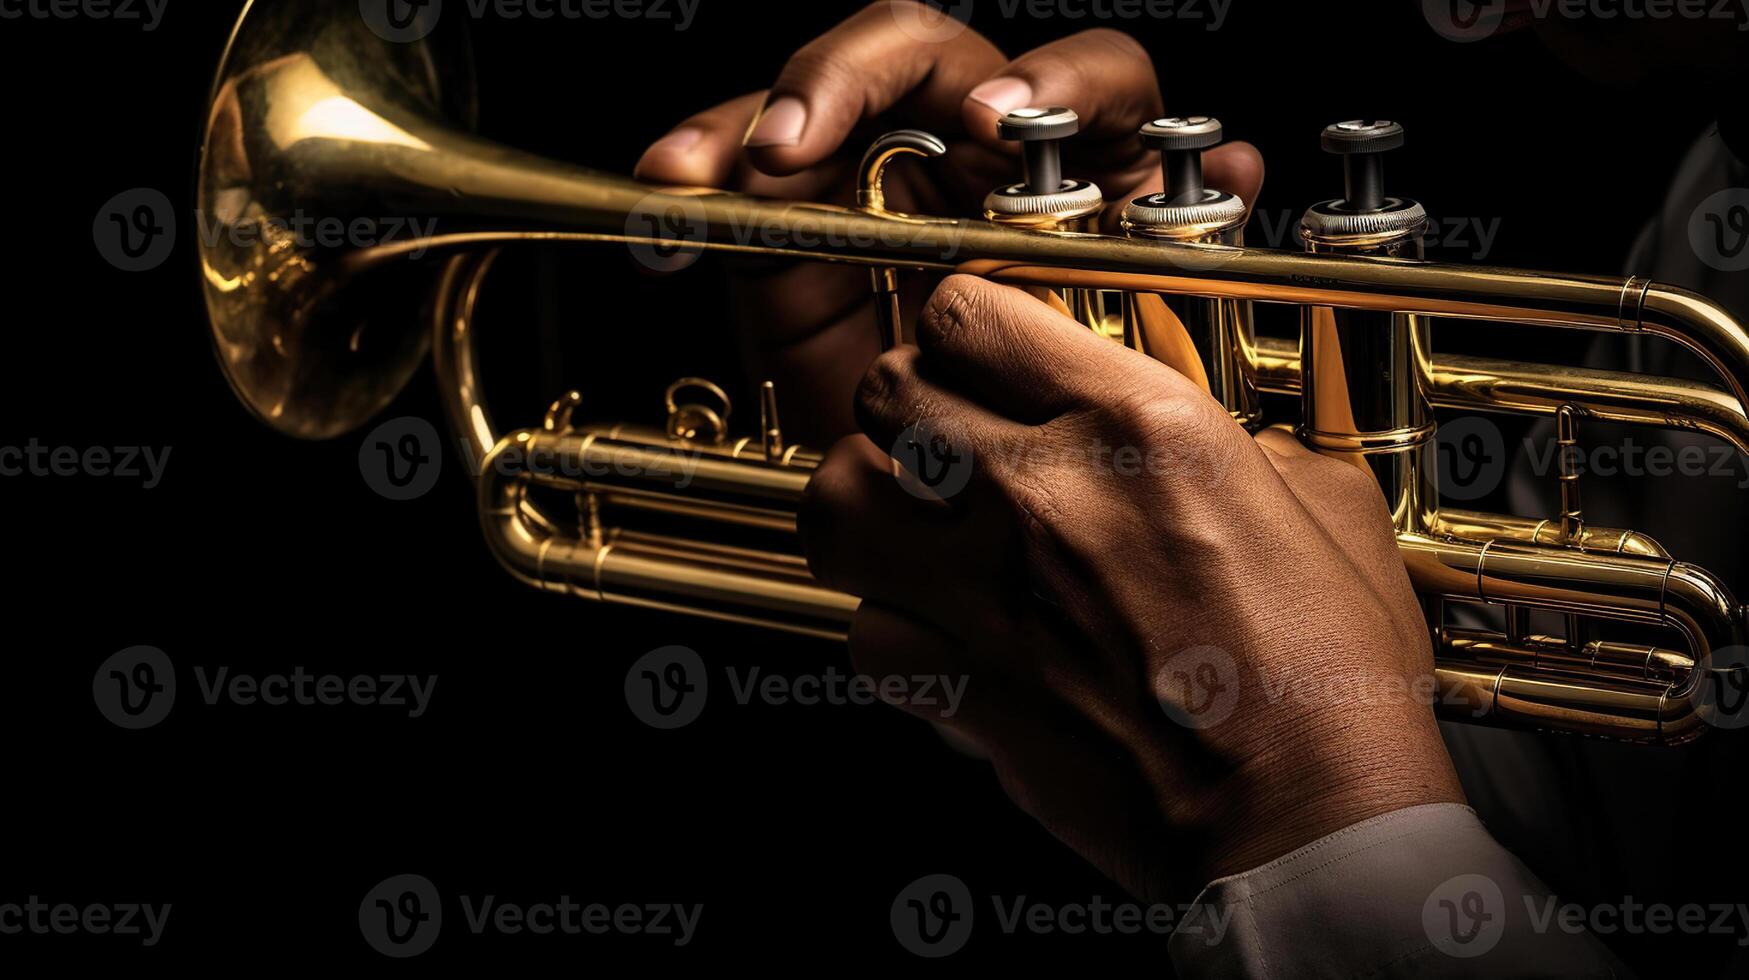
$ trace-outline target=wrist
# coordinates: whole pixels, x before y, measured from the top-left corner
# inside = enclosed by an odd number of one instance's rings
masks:
[[[1231,774],[1218,796],[1223,800],[1209,831],[1200,885],[1222,877],[1247,871],[1356,823],[1417,805],[1467,802],[1433,717],[1423,706],[1409,706],[1415,710],[1376,715],[1328,713],[1325,724],[1300,725],[1295,733],[1258,754]]]

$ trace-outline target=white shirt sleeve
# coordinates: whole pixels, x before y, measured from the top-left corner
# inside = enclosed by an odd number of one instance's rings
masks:
[[[1627,971],[1519,860],[1497,843],[1467,805],[1436,804],[1408,808],[1357,823],[1253,870],[1211,882],[1196,901],[1202,914],[1184,919],[1169,941],[1168,950],[1180,977],[1626,977]]]

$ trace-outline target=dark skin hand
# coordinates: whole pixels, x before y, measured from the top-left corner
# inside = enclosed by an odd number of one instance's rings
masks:
[[[776,198],[853,204],[856,164],[875,135],[900,128],[924,128],[947,142],[950,152],[941,160],[903,160],[887,176],[890,209],[933,215],[977,215],[988,190],[1020,179],[1019,150],[996,136],[996,121],[1008,111],[1029,105],[1067,105],[1080,115],[1080,133],[1065,146],[1065,173],[1097,182],[1109,200],[1121,202],[1162,189],[1158,158],[1135,138],[1139,124],[1163,114],[1163,101],[1151,59],[1135,39],[1113,30],[1087,31],[1010,59],[970,28],[940,42],[921,41],[906,28],[918,22],[917,4],[906,1],[871,5],[795,53],[768,92],[751,93],[691,116],[645,152],[635,174],[650,183],[721,187]],[[738,279],[733,300],[753,377],[775,381],[788,431],[802,443],[825,445],[854,430],[849,394],[880,350],[866,269],[802,263]],[[1204,154],[1205,180],[1212,186],[1254,201],[1264,179],[1261,156],[1248,144],[1234,141]],[[917,274],[902,283],[910,321],[940,278]],[[1107,209],[1107,230],[1114,231],[1121,206]]]
[[[1354,466],[1313,454],[1283,431],[1251,438],[1202,390],[1166,366],[1098,337],[1023,291],[956,275],[938,287],[916,324],[918,345],[883,354],[859,387],[855,409],[866,434],[839,441],[812,482],[801,520],[811,568],[826,584],[866,597],[852,629],[851,650],[858,671],[875,677],[938,674],[969,677],[965,704],[952,719],[909,708],[957,729],[987,749],[1008,795],[1076,850],[1138,896],[1183,902],[1209,880],[1251,868],[1354,822],[1411,805],[1464,800],[1424,693],[1433,671],[1431,646],[1375,480]],[[919,419],[971,457],[969,484],[945,501],[921,499],[895,480],[888,452]],[[1205,663],[1228,699],[1226,712],[1198,717]]]
[[[1353,822],[1407,806],[1463,799],[1428,705],[1414,693],[1432,676],[1432,650],[1376,482],[1356,468],[1312,454],[1283,432],[1250,437],[1205,392],[1166,366],[1098,337],[1025,292],[963,275],[907,282],[917,343],[879,356],[866,271],[810,264],[763,271],[737,284],[740,319],[752,361],[784,393],[786,420],[815,440],[839,438],[813,481],[800,519],[811,570],[828,585],[866,597],[851,630],[856,669],[871,676],[930,674],[968,677],[965,701],[952,719],[917,704],[905,708],[959,730],[987,750],[1005,790],[1029,814],[1138,897],[1184,902],[1212,878],[1249,869]],[[1066,104],[1080,114],[1082,132],[1066,149],[1065,172],[1096,181],[1115,202],[1161,189],[1157,160],[1133,136],[1139,123],[1162,114],[1163,99],[1147,52],[1116,31],[1087,31],[1010,60],[970,29],[942,41],[923,41],[901,27],[914,4],[878,2],[797,52],[773,87],[697,114],[647,151],[637,172],[646,182],[719,186],[773,197],[846,202],[866,136],[912,125],[948,140],[946,159],[893,168],[889,207],[928,214],[975,214],[989,188],[1018,179],[1016,150],[994,137],[997,117],[1022,105]],[[893,475],[910,427],[921,422],[971,459],[967,486],[944,500],[909,493]],[[1208,183],[1254,202],[1262,182],[1263,162],[1251,146],[1235,142],[1203,154]],[[1219,719],[1198,707],[1214,691],[1227,700]]]

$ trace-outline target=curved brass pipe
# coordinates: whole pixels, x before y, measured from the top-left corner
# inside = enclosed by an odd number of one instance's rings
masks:
[[[1585,417],[1680,431],[1697,431],[1723,440],[1749,456],[1749,414],[1733,395],[1720,387],[1678,378],[1440,353],[1431,355],[1429,399],[1435,407],[1553,417],[1563,405],[1574,405]],[[1259,337],[1251,353],[1251,367],[1260,390],[1276,394],[1299,395],[1303,387],[1298,339]]]
[[[1718,387],[1649,377],[1412,352],[1413,360],[1352,364],[1375,401],[1517,412],[1595,417],[1713,433],[1749,453],[1749,333],[1715,304],[1690,292],[1638,279],[1452,265],[1408,259],[1148,240],[889,213],[875,184],[892,151],[931,154],[941,144],[921,133],[886,140],[867,164],[860,209],[760,199],[699,188],[657,188],[495,145],[470,134],[474,92],[458,17],[420,41],[390,44],[365,26],[350,0],[247,4],[213,84],[197,187],[199,209],[216,234],[200,236],[201,277],[217,356],[239,398],[271,426],[300,438],[332,437],[359,426],[388,404],[432,349],[452,424],[476,473],[481,520],[491,551],[519,579],[543,590],[842,639],[859,600],[812,581],[795,539],[795,511],[819,456],[783,443],[772,390],[763,391],[761,437],[731,442],[705,406],[674,406],[668,431],[570,426],[576,396],[563,399],[544,429],[499,435],[481,396],[473,337],[478,296],[499,246],[579,242],[626,244],[653,265],[698,250],[868,266],[894,342],[901,338],[894,269],[964,272],[1056,295],[1161,294],[1654,335],[1691,349],[1718,373]],[[1744,641],[1744,613],[1721,583],[1636,532],[1584,527],[1574,492],[1558,523],[1450,510],[1442,515],[1417,476],[1433,421],[1416,416],[1404,423],[1316,433],[1346,455],[1395,455],[1400,554],[1431,609],[1442,692],[1485,720],[1671,743],[1706,730],[1688,702],[1709,651]],[[1510,615],[1504,636],[1445,627],[1446,598],[1653,624],[1683,635],[1689,653],[1599,641],[1529,637]],[[1243,366],[1265,390],[1303,390],[1298,350],[1258,340]],[[375,244],[304,242],[292,229],[311,213],[330,220],[407,223]]]

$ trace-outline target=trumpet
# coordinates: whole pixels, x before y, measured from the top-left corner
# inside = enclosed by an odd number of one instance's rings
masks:
[[[1704,296],[1647,280],[1435,263],[1420,258],[1421,205],[1385,194],[1382,157],[1404,139],[1397,123],[1363,119],[1327,128],[1323,145],[1344,160],[1345,194],[1305,212],[1302,251],[1257,249],[1242,243],[1245,203],[1201,185],[1199,152],[1220,140],[1220,123],[1200,116],[1149,121],[1140,137],[1161,153],[1168,191],[1129,204],[1119,236],[1094,231],[1105,200],[1096,186],[1064,177],[1056,147],[1075,132],[1074,112],[1056,106],[1018,111],[1002,121],[1003,135],[1023,144],[1021,180],[992,192],[979,217],[948,218],[890,211],[882,185],[890,166],[925,166],[947,148],[931,134],[906,130],[879,138],[863,161],[855,207],[767,200],[707,189],[653,187],[495,145],[470,134],[474,88],[464,36],[439,30],[408,43],[387,43],[343,0],[293,4],[249,0],[230,38],[212,90],[198,181],[198,207],[232,232],[202,240],[203,289],[218,359],[238,398],[272,428],[299,438],[335,438],[388,406],[430,352],[455,438],[475,466],[480,522],[491,551],[512,576],[540,590],[842,640],[860,600],[813,581],[797,542],[795,514],[821,454],[786,442],[773,385],[758,389],[758,432],[735,436],[730,394],[704,379],[682,378],[667,390],[665,426],[576,424],[577,392],[563,394],[536,427],[502,431],[480,394],[475,305],[502,249],[614,242],[658,255],[738,252],[867,267],[886,344],[905,342],[897,285],[901,269],[970,273],[1031,290],[1086,326],[1193,378],[1247,428],[1266,424],[1261,395],[1293,396],[1302,407],[1296,432],[1311,448],[1370,470],[1385,488],[1403,560],[1428,616],[1442,716],[1490,724],[1675,745],[1705,734],[1712,652],[1744,643],[1749,616],[1716,575],[1673,557],[1646,534],[1586,523],[1576,468],[1562,466],[1560,513],[1531,518],[1442,507],[1437,487],[1436,409],[1552,417],[1565,460],[1589,419],[1706,433],[1749,453],[1749,332]],[[1715,371],[1716,383],[1439,353],[1432,345],[1434,320],[1453,330],[1477,321],[1656,336],[1691,349]],[[430,234],[364,247],[320,247],[283,233],[288,216],[310,212],[340,217],[392,213],[429,218]],[[1253,303],[1300,306],[1301,336],[1292,342],[1254,335]],[[1670,646],[1594,637],[1604,621],[1655,628]],[[1503,631],[1454,624],[1458,607],[1503,609]],[[1565,636],[1529,632],[1531,609],[1565,616]]]

